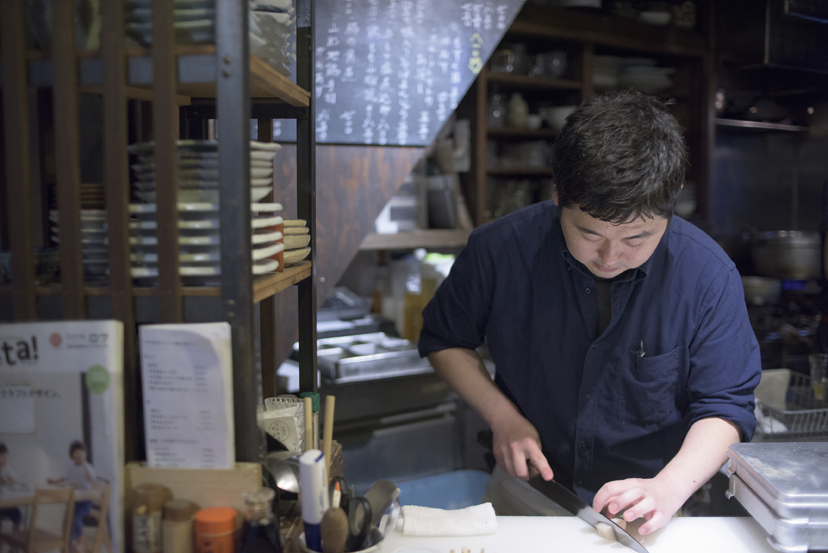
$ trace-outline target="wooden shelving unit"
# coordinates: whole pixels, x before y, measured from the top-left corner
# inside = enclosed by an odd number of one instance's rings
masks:
[[[471,231],[459,229],[441,230],[435,229],[410,232],[402,232],[394,234],[384,234],[372,233],[365,238],[360,246],[360,250],[384,250],[430,248],[449,248],[465,246]]]
[[[488,79],[490,83],[499,85],[505,89],[516,89],[555,90],[560,89],[579,90],[584,86],[581,81],[561,79],[545,79],[508,73],[498,73],[489,71],[488,74]]]
[[[257,382],[261,379],[266,395],[275,392],[275,365],[272,344],[275,328],[274,295],[295,284],[299,289],[300,385],[303,391],[316,389],[315,170],[315,132],[311,94],[314,48],[312,28],[313,0],[296,0],[297,84],[292,82],[248,52],[248,4],[234,0],[215,0],[216,45],[176,47],[173,20],[174,0],[153,0],[153,49],[125,50],[124,2],[101,2],[101,50],[75,51],[73,3],[61,0],[52,4],[52,52],[25,51],[24,0],[8,0],[0,25],[6,176],[6,207],[12,257],[12,287],[0,287],[0,296],[11,296],[11,313],[0,313],[3,319],[38,320],[45,303],[57,308],[61,318],[111,317],[125,323],[124,369],[127,460],[134,460],[143,433],[138,423],[135,385],[139,386],[135,324],[152,316],[155,322],[226,321],[230,324],[234,378],[236,455],[239,461],[258,461],[260,433],[256,422]],[[296,119],[297,217],[309,221],[311,258],[273,275],[252,275],[249,147],[251,106],[266,105],[267,119],[259,119],[259,141],[272,141],[272,119]],[[193,98],[202,109],[199,124],[206,134],[206,118],[215,118],[220,129],[219,168],[221,287],[185,287],[179,277],[177,156],[175,142],[180,133],[179,118]],[[128,138],[131,126],[126,113],[129,98],[152,102],[152,121],[141,121],[138,140],[146,140],[149,133],[141,125],[151,126],[155,147],[157,197],[158,279],[156,287],[135,287],[130,272]],[[106,194],[109,284],[105,287],[88,286],[84,281],[81,240],[78,93],[89,92],[103,96],[103,184]],[[31,188],[41,185],[33,176],[29,136],[42,130],[30,123],[38,120],[38,105],[29,105],[29,89],[52,88],[57,199],[60,222],[61,277],[59,285],[35,287],[32,216]],[[259,310],[262,374],[256,374],[254,311]]]
[[[558,135],[558,131],[549,128],[531,129],[527,129],[504,127],[487,127],[487,133],[490,138],[495,138],[503,140],[509,139],[528,140],[551,139]]]
[[[258,303],[305,279],[309,278],[311,274],[311,263],[306,261],[286,268],[284,272],[254,277],[253,289],[254,295],[254,302]],[[220,297],[221,289],[217,287],[197,286],[182,286],[181,291],[181,296],[188,297]],[[49,286],[39,286],[35,288],[36,296],[53,296],[62,294],[62,287],[57,284]],[[84,286],[84,296],[108,296],[112,294],[111,287]],[[153,297],[159,295],[159,289],[155,287],[134,287],[133,294],[137,297]],[[11,286],[0,287],[0,295],[10,295],[14,292]]]
[[[528,53],[561,50],[568,52],[568,68],[563,78],[544,79],[510,73],[495,73],[484,67],[458,110],[472,121],[473,150],[471,172],[460,176],[473,221],[479,226],[492,220],[492,211],[487,203],[506,179],[536,179],[535,200],[541,200],[542,180],[553,175],[548,167],[503,167],[490,163],[487,144],[493,141],[497,144],[542,140],[553,141],[558,132],[545,127],[535,130],[487,126],[489,97],[495,90],[507,94],[521,92],[530,106],[530,113],[535,111],[532,106],[579,104],[596,92],[593,76],[596,55],[656,58],[658,65],[676,67],[672,88],[656,94],[678,100],[671,110],[684,128],[690,156],[687,178],[696,182],[698,207],[695,216],[703,221],[708,218],[712,151],[715,140],[714,110],[715,82],[712,37],[701,32],[669,26],[658,26],[609,15],[526,4],[508,30],[503,40],[503,44],[525,43]],[[711,23],[702,19],[703,14],[712,15],[712,1],[699,6],[699,26],[703,28]]]

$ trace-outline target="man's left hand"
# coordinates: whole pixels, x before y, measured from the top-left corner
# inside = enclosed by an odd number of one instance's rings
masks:
[[[657,477],[652,479],[639,479],[635,478],[610,482],[604,485],[597,493],[593,502],[593,508],[596,512],[600,512],[606,507],[608,517],[612,518],[622,511],[624,520],[631,522],[642,517],[648,521],[637,530],[641,535],[648,534],[666,525],[683,504],[683,499],[670,492],[668,487],[659,481]]]

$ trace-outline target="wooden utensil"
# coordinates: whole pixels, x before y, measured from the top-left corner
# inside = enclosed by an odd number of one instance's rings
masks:
[[[308,397],[303,397],[304,411],[304,452],[313,449],[313,428],[312,421],[313,423],[312,398]]]
[[[348,517],[343,509],[337,507],[335,508],[330,508],[325,512],[321,521],[321,526],[320,530],[322,542],[323,553],[344,553],[346,540],[349,532],[348,523]]]
[[[323,451],[325,458],[327,473],[330,476],[332,439],[334,415],[335,397],[331,395],[326,396],[323,441]]]

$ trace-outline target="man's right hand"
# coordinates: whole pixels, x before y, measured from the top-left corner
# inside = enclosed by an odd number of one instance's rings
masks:
[[[512,414],[499,420],[492,426],[493,436],[493,453],[498,464],[511,477],[515,477],[527,480],[536,474],[540,473],[543,479],[548,481],[554,477],[553,472],[541,450],[539,434],[533,425],[525,418],[518,414]]]

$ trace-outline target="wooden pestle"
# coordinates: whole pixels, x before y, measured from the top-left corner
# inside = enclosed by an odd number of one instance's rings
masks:
[[[343,509],[338,507],[334,508],[330,508],[325,512],[321,521],[321,526],[320,530],[322,542],[323,553],[344,553],[346,541],[349,532],[348,523],[348,518]]]

